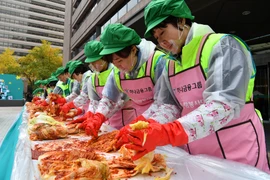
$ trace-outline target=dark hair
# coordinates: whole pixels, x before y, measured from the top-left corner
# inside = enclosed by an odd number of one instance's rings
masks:
[[[84,65],[86,64],[82,64],[80,65],[74,70],[73,74],[80,75],[78,74],[83,74],[87,71],[89,70],[88,66]]]
[[[69,67],[65,68],[65,69],[63,73],[60,74],[65,74],[69,72],[68,69],[69,71]]]
[[[47,85],[50,87],[55,87],[58,81],[57,79],[56,81],[52,81]]]
[[[114,54],[115,54],[122,58],[126,58],[130,55],[132,48],[133,45],[129,46],[128,46],[121,50],[117,52],[113,53]],[[104,58],[104,60],[108,62],[108,63],[112,63],[112,54],[108,54],[110,55],[105,55]]]
[[[151,34],[153,35],[153,30],[157,28],[166,28],[168,24],[172,24],[175,28],[178,28],[178,22],[181,22],[182,20],[183,19],[178,17],[172,16],[170,16],[167,18],[159,24],[156,26],[151,30]],[[186,19],[186,25],[187,25],[191,26],[192,22],[190,19]]]

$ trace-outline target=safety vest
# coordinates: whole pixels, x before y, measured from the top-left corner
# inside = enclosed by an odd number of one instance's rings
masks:
[[[108,65],[108,69],[104,71],[99,73],[100,74],[93,73],[91,77],[92,86],[93,86],[95,91],[101,99],[102,97],[102,91],[106,83],[107,79],[111,72],[114,66],[109,67]]]
[[[254,80],[256,71],[254,67],[252,75],[250,78],[246,95],[246,103],[240,113],[240,117],[232,120],[222,128],[217,131],[215,131],[213,126],[210,124],[209,135],[203,138],[195,140],[185,146],[185,150],[192,154],[206,154],[226,159],[228,159],[240,162],[254,166],[264,171],[269,172],[266,156],[266,152],[264,132],[260,119],[255,111],[254,105],[252,102],[252,93],[254,85]],[[174,95],[182,107],[182,116],[184,116],[197,108],[204,103],[202,94],[205,89],[208,69],[208,65],[212,49],[221,38],[228,35],[220,34],[213,34],[194,38],[186,45],[182,48],[182,64],[172,61],[169,62],[167,66],[169,79]],[[190,135],[189,138],[192,138],[196,136],[196,128],[187,129]],[[196,119],[200,126],[204,126],[204,120],[199,114]],[[246,48],[243,42],[238,37],[232,36],[245,48]],[[209,115],[214,116],[218,116],[218,111],[212,111]],[[223,124],[228,120],[224,118],[217,123]],[[224,109],[231,108],[224,104],[223,104]]]
[[[51,88],[47,88],[47,92],[48,94],[52,93],[52,89]]]
[[[152,80],[153,83],[154,81],[155,72],[154,74],[155,67],[156,65],[159,60],[159,58],[165,56],[165,54],[163,52],[159,51],[155,51],[153,55],[149,58],[151,58],[150,60],[151,66],[149,66],[150,68],[150,76]],[[123,78],[127,79],[131,79],[130,78],[128,74],[121,73],[119,69],[115,68],[114,72],[114,76],[116,81],[116,83],[120,91],[124,92],[121,85],[120,74],[126,76]],[[149,62],[149,60],[148,59],[139,69],[139,71],[136,78],[134,79],[139,79],[146,76],[147,70],[147,65]]]
[[[71,94],[72,90],[72,83],[75,81],[72,79],[68,78],[66,83],[64,84],[63,82],[58,84],[57,82],[57,85],[60,89],[61,87],[61,89],[63,93],[63,95],[62,93],[63,97],[66,97]]]
[[[184,47],[183,51],[185,51],[185,55],[183,52],[182,56],[182,60],[181,65],[177,66],[175,66],[175,73],[180,73],[178,72],[184,71],[194,66],[196,59],[197,53],[195,53],[194,52],[195,49],[195,52],[199,49],[200,42],[203,37],[201,36],[199,37],[195,37],[189,44]],[[206,77],[207,79],[208,65],[208,61],[209,61],[213,46],[223,37],[229,35],[225,34],[212,34],[207,40],[207,46],[204,46],[201,56],[201,65],[203,70]],[[250,102],[253,98],[252,96],[253,92],[255,79],[256,71],[256,67],[254,63],[254,61],[252,61],[253,69],[248,86],[248,89],[246,95],[246,102]],[[243,47],[248,49],[249,50],[248,46],[241,40],[237,37],[233,36]],[[195,48],[188,48],[191,46],[198,46]],[[166,67],[168,69],[169,64],[168,60]]]
[[[81,86],[81,89],[84,85],[85,82],[86,84],[85,80],[91,76],[92,72],[90,71],[86,71],[83,75]]]

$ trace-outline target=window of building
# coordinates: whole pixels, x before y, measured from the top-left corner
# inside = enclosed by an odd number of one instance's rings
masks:
[[[118,13],[117,13],[111,18],[111,22],[109,23],[113,23],[112,24],[116,22],[118,19]]]
[[[136,5],[138,2],[138,0],[130,0],[127,5],[128,7],[128,11],[130,11],[135,5],[136,7]]]
[[[127,11],[127,6],[126,5],[124,6],[119,10],[118,15],[119,13],[119,18],[120,18],[126,14],[128,10]]]

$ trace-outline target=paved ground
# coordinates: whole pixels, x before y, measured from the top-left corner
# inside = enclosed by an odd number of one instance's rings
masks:
[[[11,126],[17,119],[19,115],[22,110],[23,107],[22,106],[20,107],[0,107],[0,144],[3,139]]]

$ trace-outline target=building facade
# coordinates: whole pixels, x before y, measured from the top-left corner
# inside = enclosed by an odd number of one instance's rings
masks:
[[[66,62],[72,59],[84,59],[83,49],[86,42],[98,38],[104,29],[108,24],[113,23],[119,22],[133,28],[138,22],[143,23],[143,9],[151,0],[132,0],[128,1],[124,0],[74,0],[72,1],[67,1],[66,4],[65,32],[64,45],[64,61]],[[140,33],[136,30],[142,37],[144,29],[141,30]]]
[[[255,104],[262,113],[263,119],[269,121],[270,117],[270,102],[269,98],[270,70],[270,23],[267,23],[270,17],[270,12],[265,8],[270,6],[270,1],[264,0],[256,5],[251,1],[247,1],[239,0],[235,1],[227,0],[185,0],[191,9],[196,21],[197,22],[210,25],[215,31],[220,32],[235,34],[244,39],[248,44],[252,51],[257,68],[257,75],[254,90],[256,92],[254,98]],[[71,60],[79,59],[84,61],[85,57],[83,51],[85,43],[91,40],[98,39],[107,24],[118,22],[135,29],[138,34],[143,37],[145,29],[143,14],[144,7],[151,1],[149,0],[66,0],[64,43],[64,64]],[[231,7],[235,7],[233,11]],[[260,13],[260,18],[257,17]]]
[[[27,55],[28,53],[33,47],[41,45],[41,40],[46,40],[50,42],[52,47],[57,47],[63,50],[64,32],[65,6],[65,0],[0,0],[0,53],[2,53],[7,47],[14,51],[14,55],[18,57]]]

